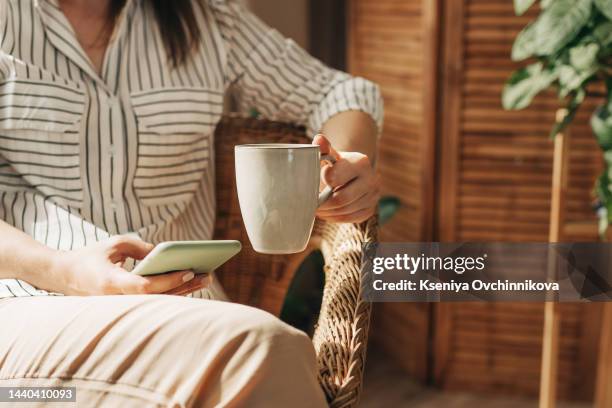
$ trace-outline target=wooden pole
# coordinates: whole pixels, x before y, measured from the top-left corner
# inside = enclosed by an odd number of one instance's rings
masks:
[[[561,318],[558,306],[554,301],[546,301],[544,308],[544,319],[539,406],[541,408],[554,408],[556,404],[557,378],[558,368],[558,354]],[[555,135],[554,147],[551,202],[549,237],[549,243],[561,242],[565,215],[565,199],[567,191],[569,156],[569,133]],[[556,267],[554,253],[549,258],[549,272],[554,273]],[[558,110],[556,119],[559,123],[567,115],[567,110]]]
[[[605,302],[602,320],[598,361],[597,377],[595,403],[595,408],[609,408],[612,404],[612,315],[612,303]]]
[[[601,320],[601,329],[599,341],[599,350],[597,358],[597,365],[595,395],[595,408],[608,408],[612,406],[612,303],[606,301],[603,305],[603,310]],[[609,227],[605,238],[603,239],[607,242],[612,242],[612,227]]]

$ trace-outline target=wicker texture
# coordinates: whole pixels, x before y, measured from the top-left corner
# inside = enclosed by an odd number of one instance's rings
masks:
[[[218,276],[228,295],[233,301],[261,308],[279,316],[286,292],[298,266],[311,251],[318,248],[322,251],[325,261],[326,280],[321,311],[313,338],[319,366],[319,381],[332,407],[352,407],[357,404],[361,387],[371,309],[369,304],[362,301],[360,279],[361,248],[363,244],[376,240],[376,222],[374,218],[362,224],[330,224],[317,221],[308,249],[302,253],[289,255],[265,255],[256,253],[251,247],[242,222],[236,192],[234,168],[234,145],[249,143],[310,143],[302,128],[280,123],[234,117],[225,117],[218,126],[215,133],[217,212],[215,239],[239,239],[243,244],[243,252],[219,269]]]

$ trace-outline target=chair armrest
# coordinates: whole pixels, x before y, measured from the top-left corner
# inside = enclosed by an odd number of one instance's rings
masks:
[[[335,224],[318,222],[312,238],[314,244],[320,248],[324,257],[326,278],[320,314],[313,338],[319,366],[319,381],[332,407],[353,407],[357,405],[361,387],[366,351],[371,309],[371,305],[363,300],[361,292],[361,261],[363,244],[377,240],[377,218],[373,217],[367,221],[360,224]]]

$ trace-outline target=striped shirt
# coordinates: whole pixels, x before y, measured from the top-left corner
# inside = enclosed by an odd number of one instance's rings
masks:
[[[100,74],[96,72],[56,0],[0,0],[0,218],[50,247],[63,250],[76,249],[116,234],[132,233],[151,243],[172,240],[212,239],[215,214],[213,131],[223,112],[224,95],[232,88],[241,111],[255,109],[268,119],[304,124],[313,135],[328,118],[342,111],[357,110],[369,113],[381,126],[382,106],[378,88],[368,81],[329,69],[232,0],[202,0],[193,2],[195,16],[202,32],[202,41],[187,62],[175,69],[167,58],[153,12],[146,0],[128,0],[119,18],[105,55]],[[0,280],[0,297],[45,295],[49,293],[17,279]]]

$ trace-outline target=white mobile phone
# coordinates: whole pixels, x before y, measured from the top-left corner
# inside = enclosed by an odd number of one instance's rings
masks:
[[[174,271],[191,269],[196,273],[209,273],[229,260],[241,250],[241,242],[233,240],[211,240],[209,241],[172,241],[160,243],[141,261],[137,264],[132,273],[144,276],[149,275],[161,274]]]

